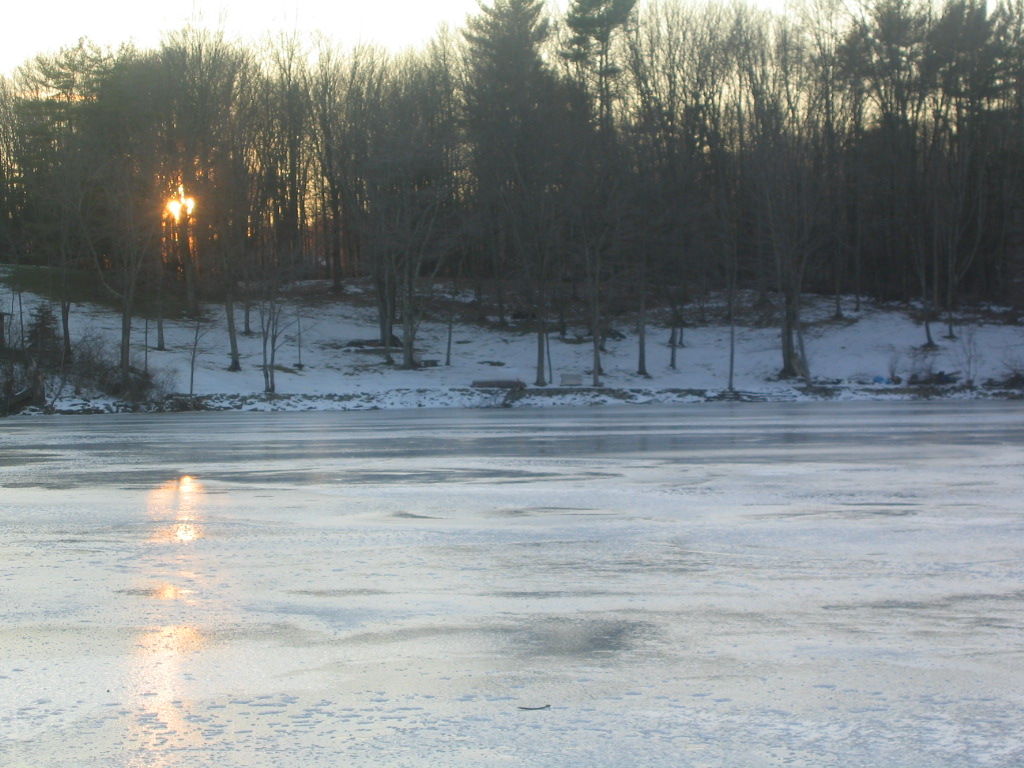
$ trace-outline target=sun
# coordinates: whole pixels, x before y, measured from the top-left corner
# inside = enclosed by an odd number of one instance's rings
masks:
[[[194,197],[186,196],[183,185],[179,185],[177,195],[169,199],[166,205],[166,210],[176,222],[181,221],[183,215],[186,217],[191,216],[195,208],[196,203]],[[187,476],[181,480],[188,479]]]

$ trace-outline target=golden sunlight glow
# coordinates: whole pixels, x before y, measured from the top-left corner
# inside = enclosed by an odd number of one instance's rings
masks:
[[[173,219],[177,222],[181,221],[182,215],[187,216],[191,216],[195,208],[195,199],[191,197],[186,196],[183,185],[179,185],[177,196],[169,199],[166,205],[166,209]]]
[[[170,525],[162,527],[154,531],[149,541],[153,543],[190,544],[205,537],[204,527],[193,522],[177,522]]]
[[[206,585],[205,568],[196,566],[195,561],[205,562],[203,548],[185,546],[204,538],[211,496],[202,482],[192,475],[180,474],[169,478],[147,492],[145,511],[150,532],[149,543],[155,547],[140,565],[139,572],[148,588],[138,591],[153,601],[145,610],[150,623],[134,637],[132,658],[127,666],[125,684],[131,698],[127,705],[132,711],[129,727],[133,749],[140,750],[150,768],[175,768],[180,754],[198,751],[207,741],[206,727],[195,706],[196,685],[192,676],[204,661],[203,655],[213,640],[201,621],[205,613],[202,606]]]
[[[202,537],[201,529],[195,525],[190,523],[180,523],[175,526],[175,535],[178,541],[184,543],[188,543]]]
[[[194,652],[202,649],[207,643],[207,636],[194,626],[164,626],[149,629],[141,637],[138,643],[140,649],[151,654],[171,654],[176,655]]]
[[[151,518],[162,525],[153,532],[150,541],[156,543],[189,544],[205,537],[204,516],[205,490],[202,484],[192,476],[184,475],[176,479],[171,480],[150,491],[147,500],[147,511]]]
[[[132,697],[131,706],[136,716],[129,718],[133,747],[144,751],[147,765],[156,768],[169,768],[178,764],[174,754],[199,748],[205,744],[204,725],[193,718],[190,700],[194,694],[188,678],[196,658],[209,644],[209,636],[197,626],[185,624],[149,626],[135,639],[135,649],[128,671],[128,684]]]
[[[185,601],[189,600],[189,596],[193,593],[193,590],[181,588],[173,584],[165,583],[156,588],[152,593],[155,598],[162,601],[174,601],[178,600]]]

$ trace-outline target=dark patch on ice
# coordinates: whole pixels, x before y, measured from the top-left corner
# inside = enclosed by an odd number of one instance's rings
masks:
[[[859,520],[881,517],[901,517],[916,516],[918,512],[918,504],[901,502],[887,503],[867,502],[863,503],[845,502],[840,505],[813,510],[806,510],[779,512],[771,516],[778,518],[824,517]]]
[[[570,598],[605,597],[612,593],[608,590],[539,590],[529,591],[524,590],[520,591],[502,591],[483,593],[488,596],[511,599],[547,599]]]
[[[4,466],[8,468],[18,466],[24,466],[58,459],[63,455],[57,452],[47,451],[9,449],[5,451],[4,460]],[[21,485],[15,484],[8,484],[8,487],[30,487],[30,484]]]
[[[1018,604],[1024,601],[1024,589],[1005,593],[953,594],[927,601],[901,600],[883,600],[864,603],[832,604],[822,606],[822,610],[860,610],[864,609],[884,611],[925,611],[957,608],[966,604],[975,604],[993,602]],[[970,616],[965,618],[975,621],[996,621],[990,617]]]
[[[153,587],[155,588],[131,588],[115,590],[115,593],[133,596],[152,598],[159,597],[162,593],[162,589]]]
[[[461,468],[427,470],[415,469],[400,472],[365,470],[360,471],[328,470],[323,469],[307,470],[290,469],[270,472],[261,470],[235,471],[225,476],[210,475],[207,479],[219,479],[226,482],[267,483],[300,486],[323,484],[346,486],[359,485],[419,485],[473,483],[500,484],[529,483],[546,480],[585,479],[599,477],[613,477],[617,475],[601,472],[580,472],[567,475],[559,472],[552,472],[500,469]]]
[[[879,601],[868,605],[867,607],[880,610],[923,610],[933,606],[928,603],[913,601],[887,600],[885,601]]]
[[[521,508],[514,508],[512,509],[506,509],[494,510],[496,515],[504,517],[525,517],[535,514],[536,510]]]
[[[411,626],[378,631],[366,631],[350,634],[345,639],[345,643],[366,644],[382,647],[391,643],[415,642],[424,644],[432,640],[444,638],[447,645],[455,646],[454,637],[465,636],[468,644],[478,642],[490,632],[497,631],[492,628],[473,625],[444,626],[438,625],[427,625],[425,626]]]
[[[455,638],[463,637],[468,646],[496,643],[500,647],[525,656],[549,656],[578,658],[595,657],[600,658],[634,650],[654,637],[657,632],[656,626],[648,622],[609,618],[529,618],[522,622],[449,626],[433,625],[406,627],[380,632],[362,632],[350,635],[345,639],[345,643],[365,643],[381,646],[393,643],[406,643],[411,642],[425,644],[442,639],[447,646],[463,642]]]
[[[376,596],[390,594],[388,591],[369,588],[362,588],[360,589],[330,589],[318,590],[314,589],[300,590],[292,590],[288,593],[299,596],[317,597],[320,598],[338,598],[358,596]]]
[[[13,489],[18,489],[39,488],[45,490],[70,490],[86,483],[76,484],[64,477],[59,480],[53,481],[41,481],[37,482],[17,481],[4,483],[2,487]]]
[[[287,621],[279,621],[231,626],[211,631],[208,636],[210,640],[227,644],[242,642],[270,643],[274,645],[286,647],[308,647],[328,645],[334,642],[331,635],[302,627]]]
[[[540,516],[540,515],[557,514],[584,516],[607,516],[615,513],[584,508],[568,507],[540,506],[542,507],[511,508],[495,510],[497,515],[507,517]]]
[[[626,652],[634,649],[652,637],[656,632],[654,625],[648,622],[619,619],[564,618],[552,617],[533,621],[527,626],[518,627],[509,633],[513,645],[526,655],[582,657]]]

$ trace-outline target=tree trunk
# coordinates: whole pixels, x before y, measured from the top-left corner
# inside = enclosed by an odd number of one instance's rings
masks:
[[[265,386],[264,391],[270,395],[276,392],[275,366],[276,362],[277,341],[279,330],[280,309],[277,296],[262,299],[259,307],[261,330],[263,374]]]
[[[449,312],[446,344],[446,352],[445,363],[446,367],[450,367],[452,363],[453,328],[453,313],[452,311]]]
[[[63,341],[63,357],[64,365],[70,364],[73,355],[70,330],[69,320],[71,304],[70,300],[62,299],[61,304],[61,322]],[[2,323],[0,323],[0,348],[4,346],[4,341],[2,337]]]
[[[646,368],[646,290],[641,290],[641,296],[638,323],[638,364],[637,375],[649,378],[649,374]]]
[[[157,292],[157,339],[156,350],[161,351],[166,351],[163,316],[163,266],[161,263],[158,275]]]
[[[414,344],[414,333],[411,327],[408,314],[403,310],[403,337],[402,341],[403,349],[403,369],[407,370],[411,370],[416,368]]]
[[[329,248],[328,261],[331,274],[332,286],[332,291],[340,292],[342,288],[342,220],[340,194],[332,187],[328,192],[329,202],[329,221],[328,225],[329,239]]]
[[[924,273],[924,267],[922,266],[921,282],[923,321],[926,338],[925,349],[935,349],[937,346],[934,340],[931,330],[931,323],[932,305],[926,279]]]
[[[121,325],[120,352],[119,365],[120,383],[122,394],[128,394],[130,387],[130,350],[132,317],[130,305],[126,302],[125,306],[122,308]]]
[[[199,351],[199,344],[202,334],[202,324],[200,320],[197,320],[194,327],[193,343],[190,352],[190,374],[189,395],[190,401],[194,401],[194,386],[195,372]]]
[[[783,366],[779,376],[783,378],[808,378],[808,371],[802,348],[802,335],[800,329],[800,319],[799,294],[795,294],[792,290],[785,290],[783,296],[784,306],[781,314],[782,318],[781,326]]]
[[[269,326],[263,329],[262,338],[262,348],[264,387],[265,393],[274,394],[276,385],[274,373],[274,345],[271,339],[271,331]]]
[[[729,273],[728,300],[729,344],[728,373],[728,380],[727,391],[731,393],[735,391],[734,385],[735,365],[736,331],[735,313],[737,266],[736,262],[737,256],[734,246],[732,250],[732,256]]]
[[[187,223],[179,225],[179,256],[182,266],[186,291],[186,302],[189,313],[194,314],[198,311],[197,294],[197,287],[196,283],[197,277],[195,265],[192,255],[189,240],[189,233]]]
[[[591,290],[591,298],[592,350],[592,386],[601,387],[600,377],[602,373],[601,362],[601,347],[602,341],[600,307],[597,284],[597,264],[593,265],[594,272]]]
[[[237,372],[241,370],[239,348],[238,348],[236,324],[234,314],[234,305],[232,291],[228,290],[225,296],[225,306],[226,322],[229,340],[230,356],[230,364],[228,370],[232,372]]]
[[[548,384],[545,376],[545,344],[547,335],[546,330],[546,326],[543,317],[538,316],[537,321],[538,325],[537,332],[537,357],[535,385],[542,388]]]

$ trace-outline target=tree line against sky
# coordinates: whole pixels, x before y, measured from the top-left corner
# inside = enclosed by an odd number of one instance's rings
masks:
[[[542,0],[485,0],[461,29],[439,33],[427,46],[397,54],[369,45],[348,48],[285,34],[258,47],[242,45],[218,31],[189,26],[166,34],[158,49],[101,49],[88,42],[31,60],[0,84],[0,260],[52,268],[67,344],[72,288],[84,269],[98,274],[123,311],[120,367],[127,378],[133,317],[216,300],[226,305],[232,368],[239,367],[235,306],[257,304],[272,348],[284,289],[300,279],[372,280],[384,341],[401,319],[404,366],[415,366],[415,330],[422,312],[422,285],[447,280],[470,287],[502,322],[515,310],[529,318],[537,333],[537,384],[545,383],[545,338],[574,317],[585,317],[594,342],[594,383],[600,373],[600,339],[610,310],[628,308],[645,324],[647,306],[667,307],[672,329],[682,324],[682,306],[714,290],[726,297],[731,319],[739,292],[778,300],[784,376],[810,376],[801,336],[800,298],[806,291],[847,296],[921,302],[926,344],[933,344],[931,323],[965,299],[1019,303],[1024,291],[1024,1],[808,0],[779,15],[741,3],[615,0],[572,0],[563,16],[548,17]]]

